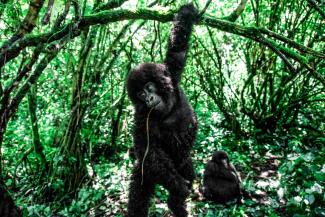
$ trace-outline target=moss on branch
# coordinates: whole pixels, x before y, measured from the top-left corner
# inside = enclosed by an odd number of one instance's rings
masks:
[[[149,20],[153,20],[161,22],[172,22],[175,11],[167,11],[159,10],[161,11],[143,8],[142,9],[130,10],[123,9],[110,11],[103,11],[82,17],[81,21],[74,23],[70,23],[62,27],[51,32],[39,34],[40,35],[29,35],[19,40],[7,49],[1,52],[0,57],[0,68],[7,62],[19,55],[20,51],[29,46],[36,46],[40,43],[49,43],[60,39],[67,35],[71,38],[78,36],[81,30],[92,25],[105,24],[126,20],[133,20],[138,19]],[[288,57],[293,59],[305,66],[308,64],[308,60],[305,56],[300,54],[303,53],[313,55],[321,58],[325,58],[325,54],[313,50],[303,45],[293,41],[283,36],[264,28],[252,27],[245,27],[223,19],[219,19],[208,15],[204,15],[198,25],[205,25],[230,33],[242,36],[263,44],[267,46],[271,44]],[[272,37],[289,46],[282,45],[271,39],[267,39],[269,43],[263,43],[262,38],[265,38],[265,36]],[[292,47],[299,51],[299,53],[289,48],[288,46]]]
[[[168,22],[173,20],[174,12],[172,11],[158,11],[150,9],[143,9],[139,8],[141,9],[131,10],[124,10],[106,11],[98,12],[98,13],[83,17],[81,24],[86,26],[100,24],[105,24],[118,21],[136,19],[151,20],[155,20],[161,22]]]

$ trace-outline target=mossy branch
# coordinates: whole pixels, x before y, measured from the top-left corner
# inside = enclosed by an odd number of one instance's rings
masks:
[[[36,46],[40,43],[49,43],[60,39],[67,35],[71,38],[78,36],[81,30],[92,25],[105,24],[126,20],[134,20],[138,19],[149,20],[155,20],[161,22],[169,22],[173,20],[175,11],[169,10],[170,11],[160,10],[160,11],[144,8],[140,8],[142,9],[130,10],[123,9],[111,11],[103,11],[82,17],[80,21],[76,23],[72,22],[60,28],[47,33],[43,33],[38,35],[28,35],[19,40],[7,49],[1,52],[0,57],[0,68],[7,62],[19,55],[20,51],[29,46]],[[245,37],[268,46],[272,45],[271,50],[274,46],[282,53],[286,55],[286,56],[295,60],[308,68],[308,58],[304,54],[312,55],[321,58],[325,58],[325,54],[314,50],[285,37],[279,34],[263,28],[255,27],[245,27],[223,19],[219,19],[205,14],[201,19],[199,25],[209,26],[223,31]],[[265,43],[260,39],[266,37],[264,36],[272,37],[287,45],[288,47],[280,44],[273,40],[267,39],[269,43]],[[299,53],[294,50],[289,48],[289,46],[301,52]],[[321,75],[317,75],[316,79],[323,78]],[[325,79],[320,79],[323,84]]]
[[[44,3],[44,0],[31,0],[30,3],[28,11],[24,19],[21,23],[18,29],[9,40],[4,43],[3,44],[0,49],[1,51],[6,48],[11,46],[14,42],[22,37],[26,34],[31,32],[34,28],[36,25],[36,21],[38,17],[38,15]]]
[[[224,18],[226,20],[233,22],[235,22],[243,12],[245,8],[246,4],[248,0],[241,0],[240,4],[237,7],[230,15]]]

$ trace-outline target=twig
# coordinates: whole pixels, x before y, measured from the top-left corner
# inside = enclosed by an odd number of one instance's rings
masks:
[[[261,37],[261,43],[262,43],[266,45],[272,50],[282,59],[289,69],[289,70],[295,74],[296,74],[296,69],[294,67],[282,52],[274,46],[273,45],[272,43],[265,38],[263,37]]]
[[[75,12],[75,21],[79,21],[81,18],[81,13],[80,6],[77,0],[72,0],[72,2]]]
[[[223,19],[227,20],[231,22],[235,22],[242,13],[244,11],[245,7],[246,4],[248,0],[241,0],[241,1],[237,8],[228,16]]]
[[[325,19],[325,13],[323,9],[319,6],[315,0],[308,0],[308,3],[320,14],[323,19]],[[324,2],[323,3],[324,5]]]
[[[199,20],[206,11],[212,1],[213,0],[209,0],[207,1],[205,6],[199,14],[199,16],[198,14]]]
[[[65,7],[63,11],[58,17],[55,22],[53,29],[55,29],[59,28],[61,24],[67,15],[69,11],[71,4],[71,0],[68,0],[65,5]]]
[[[51,16],[54,3],[54,0],[49,0],[48,3],[47,10],[42,20],[42,24],[45,25],[47,25],[49,23]]]

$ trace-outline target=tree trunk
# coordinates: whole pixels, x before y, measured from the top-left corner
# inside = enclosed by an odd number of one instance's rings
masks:
[[[37,121],[37,117],[36,113],[37,103],[36,99],[37,87],[35,83],[31,88],[29,93],[28,94],[28,105],[30,118],[32,130],[32,138],[33,140],[34,150],[41,163],[41,167],[44,169],[47,168],[47,164],[45,156],[43,152],[43,147],[40,140],[38,125]]]
[[[3,182],[0,177],[0,216],[3,217],[18,217],[22,216],[22,214],[19,208],[16,206],[14,201],[9,193],[6,188],[4,182]]]

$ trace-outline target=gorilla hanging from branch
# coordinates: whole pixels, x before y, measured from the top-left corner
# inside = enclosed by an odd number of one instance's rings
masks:
[[[139,65],[129,73],[127,84],[128,95],[135,109],[135,123],[133,135],[136,160],[132,173],[129,191],[129,198],[127,212],[128,217],[146,217],[148,214],[148,210],[150,198],[153,194],[155,185],[159,184],[169,191],[168,206],[176,217],[183,217],[187,216],[185,200],[189,195],[193,180],[195,176],[190,153],[192,147],[197,133],[197,120],[194,112],[180,86],[179,86],[181,75],[185,65],[189,41],[193,26],[198,21],[198,11],[192,4],[188,4],[181,7],[175,18],[168,44],[168,48],[166,58],[163,64],[151,63],[144,63]]]

